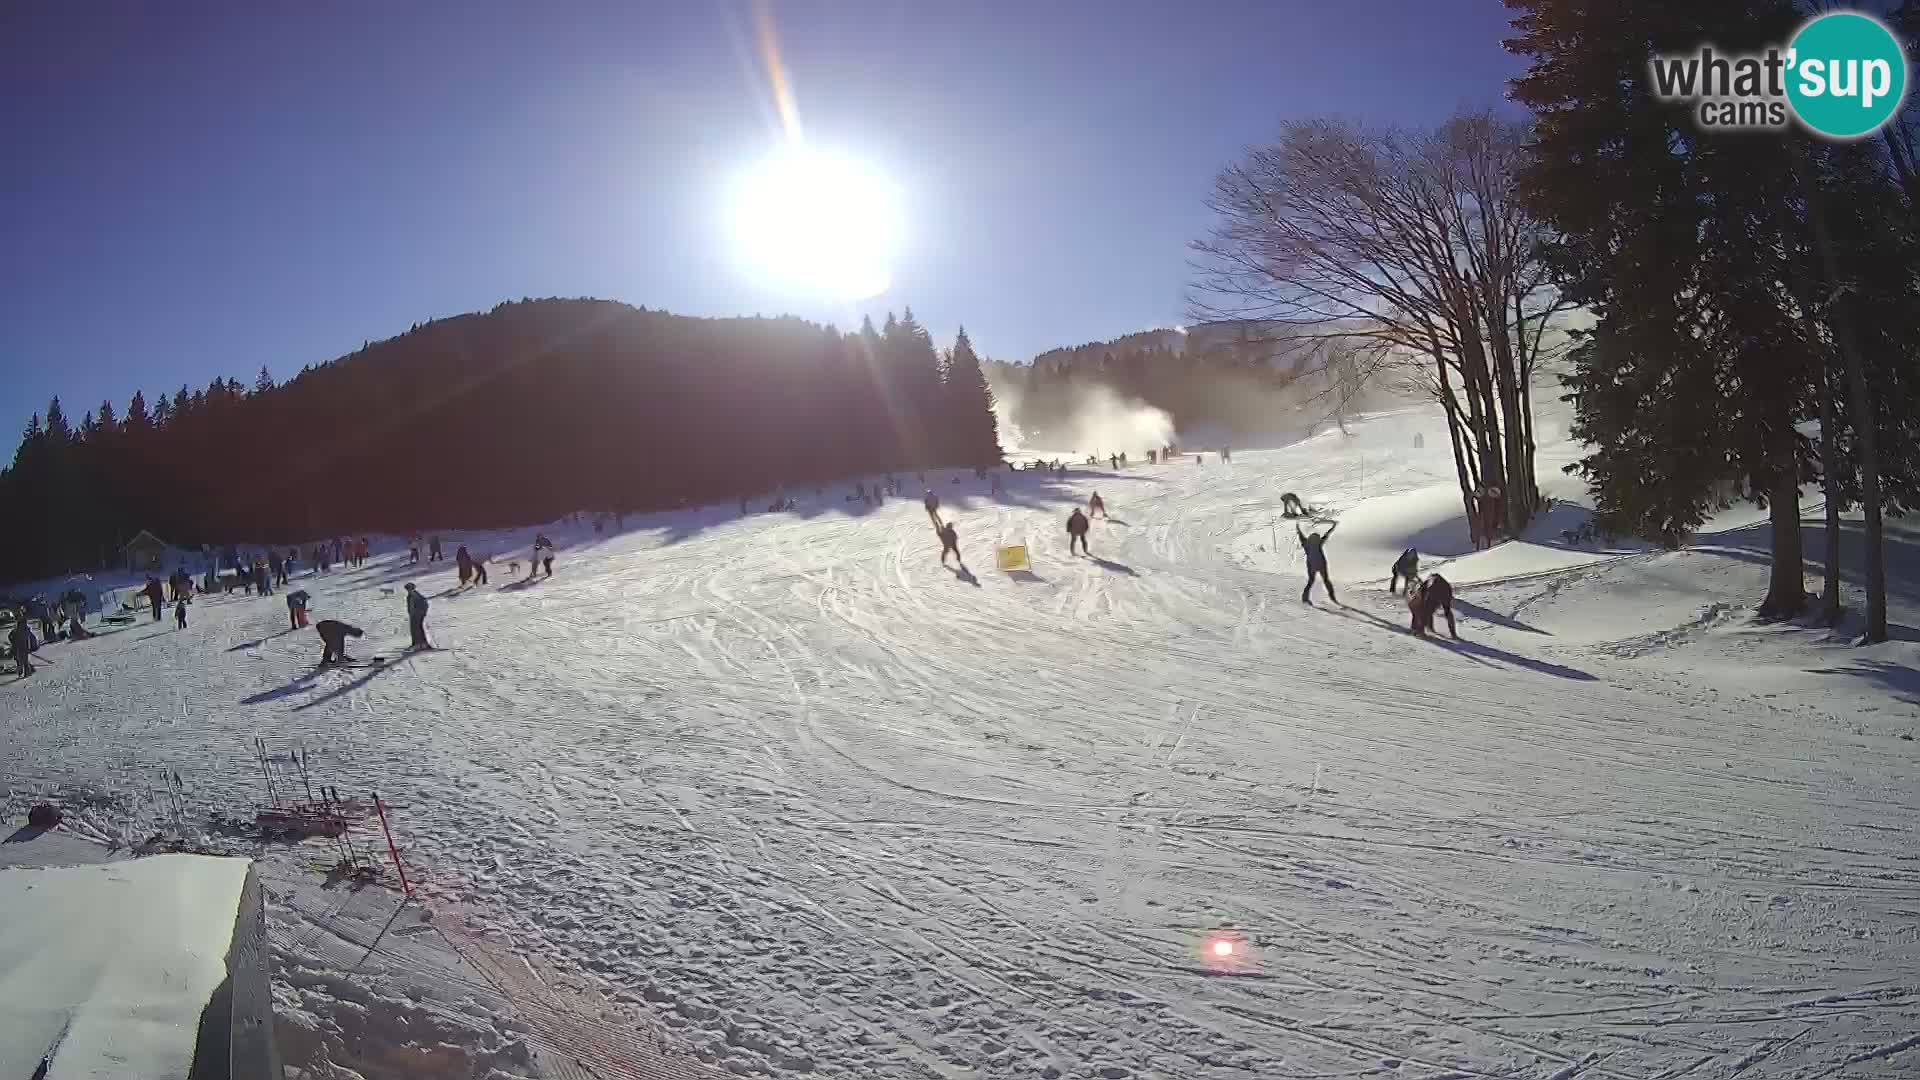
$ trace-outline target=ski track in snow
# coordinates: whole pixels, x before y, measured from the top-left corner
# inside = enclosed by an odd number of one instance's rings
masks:
[[[387,797],[420,886],[666,1029],[685,1052],[740,1072],[891,1077],[1547,1077],[1896,1076],[1920,1066],[1914,745],[1850,736],[1843,704],[1825,718],[1748,705],[1739,688],[1648,674],[1632,657],[1710,629],[1718,610],[1668,634],[1590,648],[1463,617],[1464,646],[1407,637],[1404,607],[1328,544],[1345,605],[1300,603],[1301,557],[1290,535],[1257,566],[1222,550],[1251,532],[1267,543],[1271,503],[1290,489],[1338,513],[1358,499],[1446,479],[1429,461],[1370,452],[1366,465],[1324,439],[1281,450],[1074,477],[1057,490],[1081,499],[1097,487],[1119,520],[1094,522],[1094,559],[1067,555],[1061,503],[1014,474],[1002,503],[938,478],[978,585],[947,569],[917,499],[897,498],[866,514],[724,520],[675,541],[644,526],[605,540],[577,531],[548,581],[471,590],[435,598],[428,632],[447,647],[376,669],[315,674],[312,633],[282,634],[280,598],[198,600],[188,632],[149,622],[91,644],[51,647],[40,675],[0,689],[0,770],[15,810],[30,790],[92,788],[138,803],[148,775],[177,770],[196,804],[237,811],[262,796],[250,740],[306,748],[325,782]],[[408,568],[388,560],[299,582],[315,594],[315,614],[365,626],[362,653],[392,656],[404,630],[399,579],[431,568],[430,596],[452,583],[450,567]],[[991,570],[993,540],[1030,543],[1030,577]],[[1219,928],[1246,942],[1228,971],[1200,949]],[[348,992],[307,970],[305,992]]]

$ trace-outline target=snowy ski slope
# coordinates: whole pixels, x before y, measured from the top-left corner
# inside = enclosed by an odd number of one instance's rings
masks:
[[[1857,651],[1802,628],[1754,628],[1745,613],[1765,588],[1749,513],[1700,551],[1566,550],[1558,514],[1533,542],[1468,554],[1439,417],[1412,409],[1279,450],[1044,480],[1020,472],[997,501],[971,475],[934,477],[973,573],[946,570],[917,497],[870,509],[803,493],[799,513],[739,517],[731,506],[632,520],[623,536],[563,533],[553,579],[510,583],[502,556],[489,587],[454,593],[451,563],[411,568],[389,554],[362,570],[303,580],[316,611],[366,627],[358,655],[392,655],[406,637],[400,582],[416,579],[434,600],[428,631],[441,648],[377,670],[313,672],[321,647],[311,631],[288,634],[280,598],[204,598],[183,633],[168,621],[46,652],[40,674],[0,688],[0,777],[11,811],[36,792],[87,790],[137,816],[148,772],[177,769],[197,803],[237,811],[259,798],[251,738],[306,745],[329,783],[388,796],[423,887],[578,977],[641,1025],[656,1016],[691,1054],[736,1072],[777,1076],[1213,1078],[1341,1076],[1608,1078],[1902,1076],[1920,1069],[1920,797],[1914,785],[1920,694],[1912,639]],[[1461,643],[1416,640],[1384,582],[1393,554],[1412,541],[1461,583]],[[1302,605],[1300,548],[1273,510],[1288,489],[1346,521],[1327,547],[1343,604]],[[1093,525],[1094,560],[1066,555],[1065,512],[1097,488],[1114,518]],[[1919,584],[1898,561],[1895,623],[1916,626]],[[994,541],[1031,544],[1031,575],[995,572]],[[1541,476],[1562,484],[1563,444],[1543,453]]]

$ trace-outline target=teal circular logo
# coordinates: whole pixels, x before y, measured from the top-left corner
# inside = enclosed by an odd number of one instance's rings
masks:
[[[1832,12],[1806,22],[1790,43],[1786,93],[1791,107],[1802,123],[1817,133],[1834,138],[1853,138],[1873,133],[1898,111],[1906,90],[1907,66],[1898,38],[1876,19],[1854,12]]]

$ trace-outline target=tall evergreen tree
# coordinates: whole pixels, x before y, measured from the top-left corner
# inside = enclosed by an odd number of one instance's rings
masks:
[[[994,398],[979,359],[963,326],[948,356],[945,387],[947,405],[943,415],[944,425],[950,434],[954,460],[982,465],[999,464],[1003,454],[997,435]]]
[[[136,439],[143,437],[152,430],[152,421],[143,392],[136,390],[129,403],[126,420],[127,433]]]
[[[1737,0],[1701,5],[1635,0],[1597,6],[1581,0],[1506,0],[1520,15],[1509,48],[1530,58],[1530,70],[1513,84],[1515,97],[1534,111],[1537,132],[1524,188],[1530,206],[1558,230],[1555,267],[1571,298],[1598,314],[1593,334],[1575,356],[1576,433],[1595,448],[1578,466],[1595,486],[1598,506],[1613,525],[1674,542],[1700,523],[1716,479],[1731,467],[1771,512],[1773,568],[1761,614],[1787,618],[1805,606],[1797,489],[1807,470],[1807,446],[1796,430],[1810,400],[1805,344],[1783,297],[1791,294],[1780,253],[1794,249],[1792,164],[1787,139],[1701,135],[1687,109],[1655,100],[1649,82],[1649,55],[1684,52],[1710,40],[1731,54],[1757,51],[1787,38],[1800,18],[1789,0]]]

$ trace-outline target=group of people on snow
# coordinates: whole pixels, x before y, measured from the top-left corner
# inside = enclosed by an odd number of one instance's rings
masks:
[[[1402,552],[1391,566],[1389,592],[1397,594],[1402,581],[1406,583],[1406,602],[1411,615],[1410,631],[1419,637],[1434,629],[1435,615],[1444,613],[1450,635],[1457,639],[1458,633],[1453,608],[1453,587],[1439,572],[1421,577],[1418,550],[1410,546]],[[1302,596],[1302,603],[1311,603],[1310,594],[1316,579],[1322,584],[1331,600],[1339,604],[1331,580],[1325,546],[1339,524],[1335,520],[1325,531],[1308,533],[1296,523],[1296,534],[1305,553],[1308,577]]]

